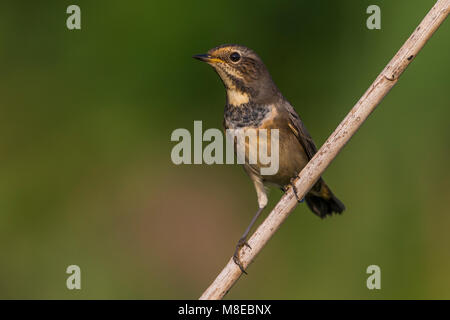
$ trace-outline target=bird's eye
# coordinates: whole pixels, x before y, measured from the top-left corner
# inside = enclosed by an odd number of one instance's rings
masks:
[[[239,61],[241,57],[239,53],[237,52],[233,52],[230,56],[230,60],[233,62],[237,62]]]

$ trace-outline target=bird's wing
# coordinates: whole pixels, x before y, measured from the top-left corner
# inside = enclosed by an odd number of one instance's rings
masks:
[[[309,133],[298,115],[294,109],[289,103],[285,103],[285,106],[288,112],[289,120],[288,124],[290,128],[297,138],[300,143],[304,149],[309,159],[313,157],[317,151],[317,148]]]

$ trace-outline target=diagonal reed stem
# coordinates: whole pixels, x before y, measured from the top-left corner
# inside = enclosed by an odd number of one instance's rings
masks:
[[[341,150],[394,85],[408,65],[412,62],[421,49],[447,17],[450,9],[450,0],[438,0],[408,39],[379,75],[341,123],[296,178],[295,183],[299,197],[302,198],[319,178]],[[241,250],[240,259],[245,269],[250,264],[297,205],[297,200],[291,189],[280,200],[265,220],[257,229],[248,241],[251,249],[245,247]],[[222,299],[240,277],[242,272],[231,258],[226,266],[201,296],[200,300]]]

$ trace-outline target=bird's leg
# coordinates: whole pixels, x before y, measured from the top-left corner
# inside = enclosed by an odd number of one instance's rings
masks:
[[[243,273],[247,274],[239,259],[239,253],[240,249],[244,246],[246,246],[251,249],[250,245],[247,242],[247,237],[252,227],[256,221],[260,214],[264,208],[265,207],[260,207],[252,219],[249,225],[242,236],[239,240],[234,253],[233,258],[234,262],[238,265],[240,269]]]
[[[295,178],[291,178],[290,181],[290,185],[288,186],[291,186],[293,190],[293,192],[298,202],[301,203],[304,201],[304,198],[301,199],[299,198],[297,189],[295,185]]]

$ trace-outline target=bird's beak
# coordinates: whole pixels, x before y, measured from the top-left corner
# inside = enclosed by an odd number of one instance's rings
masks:
[[[214,57],[209,54],[200,54],[198,55],[194,55],[193,58],[197,59],[204,62],[210,63],[214,63],[223,62],[221,59]]]

